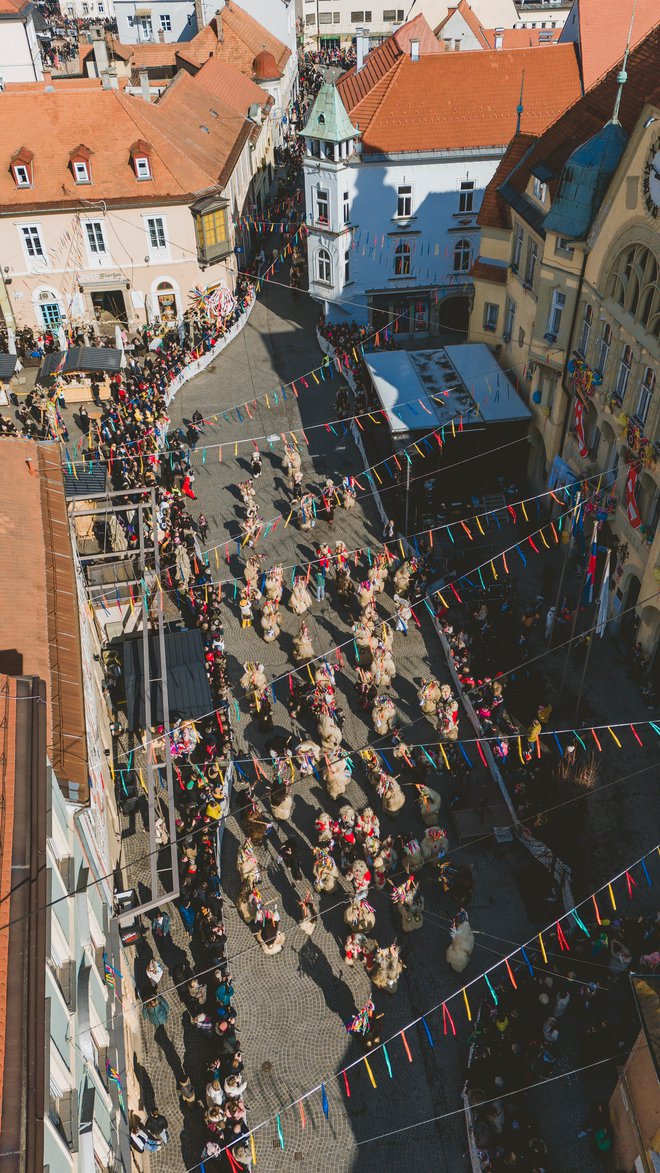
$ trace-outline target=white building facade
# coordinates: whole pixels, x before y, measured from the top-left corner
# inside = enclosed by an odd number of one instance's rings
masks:
[[[4,84],[12,82],[31,82],[43,80],[43,72],[39,45],[35,30],[33,16],[34,5],[29,2],[21,6],[18,2],[15,8],[7,4],[7,9],[0,11],[0,78]]]
[[[360,29],[368,37],[371,45],[375,45],[393,33],[407,19],[409,4],[401,7],[401,0],[394,0],[393,8],[381,3],[376,7],[362,8],[358,0],[297,0],[300,38],[305,50],[349,48],[354,43]]]
[[[136,0],[114,0],[114,11],[118,33],[118,40],[123,44],[186,42],[191,40],[198,30],[195,0],[147,0],[147,3],[141,3]]]

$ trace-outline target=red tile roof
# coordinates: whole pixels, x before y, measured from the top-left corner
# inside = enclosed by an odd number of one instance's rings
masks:
[[[231,0],[227,0],[220,14],[216,16],[188,42],[124,45],[110,34],[105,35],[109,54],[131,63],[136,68],[144,66],[150,69],[179,66],[182,61],[199,68],[211,57],[228,63],[245,76],[251,78],[255,77],[255,59],[265,52],[274,59],[278,77],[283,74],[291,54],[290,49]],[[84,45],[79,52],[82,62],[93,53],[92,45]]]
[[[221,100],[237,114],[246,117],[250,106],[258,105],[265,111],[272,107],[273,99],[265,90],[225,61],[210,58],[195,76],[195,81]]]
[[[542,52],[535,50],[457,52],[428,56],[414,62],[403,55],[394,60],[369,91],[360,96],[365,84],[359,82],[363,71],[338,86],[352,121],[361,128],[364,151],[388,153],[478,148],[507,145],[516,129],[516,113],[523,71],[525,75],[523,130],[539,134],[580,95],[580,78],[574,45],[550,45]]]
[[[502,184],[508,183],[516,192],[523,192],[526,188],[535,165],[541,164],[551,172],[552,177],[548,182],[551,198],[558,185],[562,169],[572,151],[601,129],[611,117],[618,87],[617,78],[620,66],[617,62],[603,79],[567,110],[540,136],[519,135],[514,138],[485,192],[478,218],[479,224],[502,228],[510,227],[511,222],[508,204],[501,193]],[[628,63],[628,80],[623,88],[619,119],[625,131],[630,135],[646,104],[660,105],[660,81],[658,75],[658,61],[660,57],[660,24],[631,52]]]
[[[19,16],[32,0],[0,0],[0,17],[7,16],[5,17]]]
[[[363,66],[359,71],[354,67],[342,76],[336,84],[343,102],[348,111],[355,108],[358,102],[369,95],[378,83],[386,79],[396,65],[409,50],[409,40],[418,40],[420,44],[420,56],[442,53],[443,48],[436,39],[423,15],[419,15],[377,46],[366,56]]]
[[[56,83],[54,93],[45,93],[43,85],[7,85],[0,106],[0,206],[17,210],[68,204],[79,206],[81,193],[70,172],[70,152],[82,138],[92,153],[92,183],[84,192],[86,198],[135,204],[182,200],[225,182],[232,162],[250,133],[250,124],[231,107],[186,73],[180,72],[156,104],[114,89],[104,90],[96,78],[77,85],[68,82]],[[34,153],[34,188],[17,188],[8,166],[12,156],[23,145]],[[139,183],[130,162],[130,147],[139,137],[151,144],[152,181]]]
[[[499,187],[520,162],[526,152],[537,140],[536,136],[528,135],[520,133],[513,138],[494,175],[485,190],[477,219],[480,226],[507,229],[511,227],[510,211],[508,205],[499,193]]]
[[[504,265],[499,265],[485,261],[478,257],[474,262],[469,273],[472,277],[500,284],[506,284],[507,278],[507,267]]]
[[[588,89],[623,57],[630,27],[632,13],[634,8],[634,19],[631,42],[633,47],[640,43],[660,21],[660,8],[657,0],[621,0],[617,3],[603,6],[603,0],[579,0],[578,8],[581,64],[584,90]]]

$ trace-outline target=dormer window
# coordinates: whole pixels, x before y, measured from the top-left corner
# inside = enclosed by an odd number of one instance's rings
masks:
[[[90,184],[92,180],[91,173],[91,157],[92,151],[87,147],[81,144],[71,152],[69,157],[71,170],[76,184]]]
[[[130,160],[137,180],[142,181],[151,180],[153,177],[151,162],[152,147],[146,140],[138,140],[130,146]]]
[[[12,158],[10,162],[10,167],[15,183],[18,188],[28,188],[32,186],[33,182],[33,164],[34,156],[26,147],[22,147]]]

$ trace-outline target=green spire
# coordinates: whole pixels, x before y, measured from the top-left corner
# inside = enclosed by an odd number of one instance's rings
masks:
[[[307,123],[301,132],[305,137],[337,143],[348,140],[357,136],[359,132],[352,124],[340,97],[335,85],[328,83],[323,83],[316,98]]]

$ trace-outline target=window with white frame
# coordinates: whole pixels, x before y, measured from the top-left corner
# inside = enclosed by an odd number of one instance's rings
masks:
[[[40,228],[36,225],[21,225],[20,231],[26,253],[30,260],[45,258],[45,248],[41,237]]]
[[[524,230],[520,224],[516,224],[514,232],[512,250],[511,264],[514,271],[518,271],[521,257],[524,238]]]
[[[13,167],[14,176],[17,187],[27,187],[31,186],[30,172],[27,166],[20,164],[14,164]]]
[[[615,394],[622,403],[625,396],[631,372],[633,356],[631,346],[625,345],[622,352],[617,375]]]
[[[160,14],[160,25],[162,30],[166,32],[172,32],[172,23],[170,14]]]
[[[350,220],[350,197],[349,192],[343,192],[343,223],[348,224]]]
[[[640,387],[636,415],[642,426],[646,423],[655,387],[656,379],[655,371],[650,366],[645,368]]]
[[[151,168],[149,159],[146,157],[136,157],[134,161],[136,176],[138,180],[144,180],[152,178]]]
[[[561,326],[562,317],[566,302],[566,295],[556,288],[553,292],[551,305],[547,323],[546,338],[554,340],[558,337]]]
[[[593,308],[591,304],[585,303],[583,310],[582,324],[580,338],[578,347],[582,355],[586,357],[589,346],[590,339],[593,322]]]
[[[347,285],[350,281],[350,250],[347,250],[345,254],[344,261],[344,281]]]
[[[510,341],[513,336],[515,322],[516,308],[516,304],[514,300],[508,297],[506,298],[505,315],[505,325],[504,336],[506,341]]]
[[[558,236],[555,240],[554,250],[556,254],[563,254],[567,256],[573,256],[574,248],[568,238]]]
[[[107,251],[106,246],[102,221],[86,221],[84,226],[89,253],[95,256],[105,255]]]
[[[331,258],[329,252],[324,248],[320,248],[317,253],[317,277],[319,282],[330,284],[332,271],[331,268]]]
[[[528,243],[525,274],[525,283],[533,288],[535,278],[538,258],[538,247],[535,241],[530,237]]]
[[[97,10],[99,15],[104,15],[105,13],[105,8],[104,3],[99,0],[98,4],[97,5]]]
[[[323,189],[317,189],[316,198],[317,222],[321,224],[327,224],[329,216],[329,198],[328,191]]]
[[[464,273],[468,272],[471,264],[472,248],[471,242],[466,238],[461,238],[455,243],[453,254],[453,271],[456,273]]]
[[[397,218],[409,218],[412,214],[412,187],[409,185],[400,185],[397,189]]]
[[[485,331],[493,332],[496,330],[499,316],[499,306],[494,303],[490,303],[486,302],[484,306],[484,312],[483,323]]]
[[[411,245],[406,241],[400,241],[396,247],[394,269],[396,277],[409,276],[411,272]]]
[[[540,203],[544,203],[547,195],[547,185],[542,181],[536,177],[533,178],[533,195]]]
[[[73,169],[75,181],[78,184],[90,183],[89,164],[85,161],[75,161],[73,164]]]
[[[611,346],[612,332],[611,326],[607,323],[605,323],[602,330],[600,338],[597,368],[602,377],[604,376],[607,368]]]
[[[152,254],[166,251],[167,244],[164,218],[160,216],[146,217],[146,223],[149,245],[149,250]]]
[[[474,196],[474,191],[475,185],[474,181],[466,181],[460,182],[459,201],[459,213],[465,214],[473,212]]]

